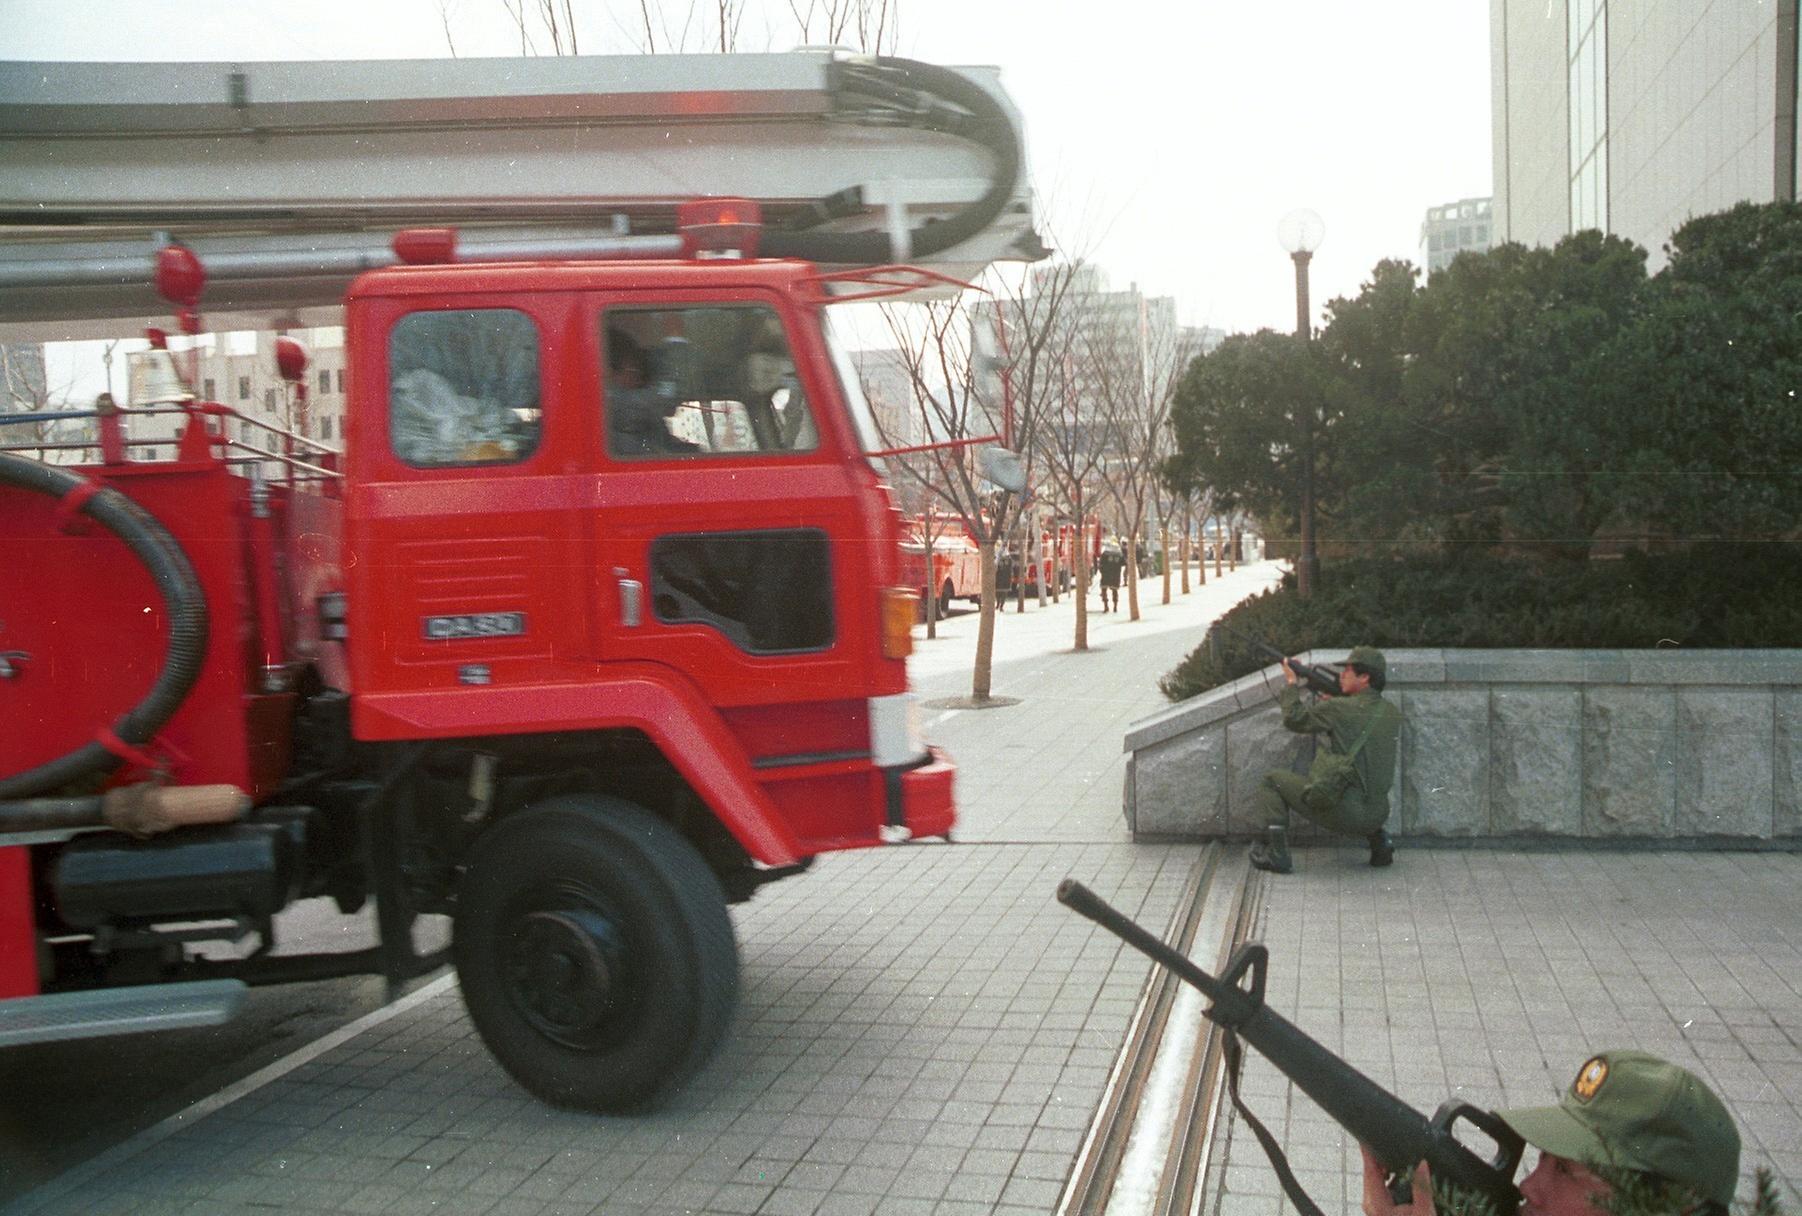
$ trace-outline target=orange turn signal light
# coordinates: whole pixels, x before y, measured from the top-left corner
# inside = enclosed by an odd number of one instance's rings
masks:
[[[910,588],[893,587],[882,590],[881,597],[882,652],[885,658],[904,659],[912,652],[912,631],[917,612],[919,597],[917,592]]]

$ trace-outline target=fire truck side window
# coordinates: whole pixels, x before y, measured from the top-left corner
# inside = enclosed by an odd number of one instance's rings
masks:
[[[402,318],[391,331],[389,347],[389,434],[395,454],[408,465],[428,468],[517,463],[531,455],[539,443],[541,425],[537,328],[527,315],[512,308],[417,312]]]
[[[608,450],[614,458],[641,459],[813,451],[819,440],[778,314],[772,309],[754,304],[676,309],[609,309],[602,318],[606,371],[603,388]]]
[[[829,539],[824,531],[805,528],[667,535],[655,539],[650,550],[652,603],[658,620],[667,623],[700,622],[714,627],[746,653],[764,655],[823,650],[831,645],[834,633]]]

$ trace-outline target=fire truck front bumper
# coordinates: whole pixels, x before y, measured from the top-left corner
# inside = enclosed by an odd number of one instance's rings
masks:
[[[953,791],[956,765],[943,751],[929,746],[922,758],[910,764],[884,768],[887,791],[887,823],[890,833],[899,838],[948,837],[954,827],[956,815]]]

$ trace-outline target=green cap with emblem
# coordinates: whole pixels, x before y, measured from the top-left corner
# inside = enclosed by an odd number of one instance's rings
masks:
[[[1690,1187],[1706,1199],[1730,1205],[1738,1178],[1740,1137],[1724,1105],[1692,1072],[1639,1051],[1606,1051],[1586,1061],[1557,1106],[1498,1111],[1499,1116],[1528,1142],[1542,1150],[1579,1163],[1637,1170]]]
[[[1358,666],[1375,675],[1386,676],[1386,660],[1384,654],[1379,649],[1368,646],[1357,646],[1351,650],[1341,666]]]

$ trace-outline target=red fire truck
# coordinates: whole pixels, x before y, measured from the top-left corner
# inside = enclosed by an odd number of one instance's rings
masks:
[[[927,599],[935,599],[938,616],[947,614],[956,598],[981,602],[981,561],[979,548],[960,520],[953,516],[936,515],[930,518],[911,516],[903,518],[901,547],[902,585],[918,589],[923,612]]]
[[[201,65],[4,65],[0,152],[33,199],[0,198],[6,220],[85,228],[12,229],[0,252],[0,333],[54,319],[61,334],[136,312],[146,278],[177,308],[179,337],[152,336],[165,388],[121,412],[0,415],[0,424],[71,420],[96,428],[90,440],[0,440],[0,762],[0,1045],[212,1023],[230,1015],[247,985],[375,972],[395,985],[446,960],[415,953],[410,926],[424,912],[452,916],[451,957],[473,1025],[513,1077],[547,1101],[601,1110],[635,1109],[663,1097],[710,1054],[735,1008],[738,957],[727,905],[835,850],[951,831],[953,765],[915,734],[905,665],[915,608],[867,404],[828,320],[833,301],[914,288],[940,275],[886,264],[913,258],[964,268],[1034,252],[1015,117],[990,75],[908,62],[793,56],[249,66],[219,83],[234,105],[133,105],[133,95],[206,98]],[[349,381],[342,450],[199,397],[184,363],[204,298],[233,316],[342,317]],[[613,195],[565,180],[561,198],[498,196],[473,165],[553,143],[579,178],[590,137],[623,149]],[[278,918],[307,898],[329,898],[347,916],[373,898],[380,944],[353,953],[287,953]],[[650,148],[679,145],[659,173],[724,186],[763,137],[753,197],[680,200],[642,184]],[[251,180],[181,201],[147,197],[183,165],[184,141]],[[425,189],[396,180],[390,153],[425,134],[462,164]],[[855,174],[881,148],[888,187],[909,174],[952,187],[872,206]],[[174,458],[146,459],[133,425],[157,414],[179,423]],[[106,193],[88,193],[67,152],[78,143],[84,164],[114,162]],[[279,342],[284,374],[305,395],[305,352]],[[372,237],[393,217],[460,221],[388,234]],[[603,196],[623,200],[599,227],[574,232]]]

